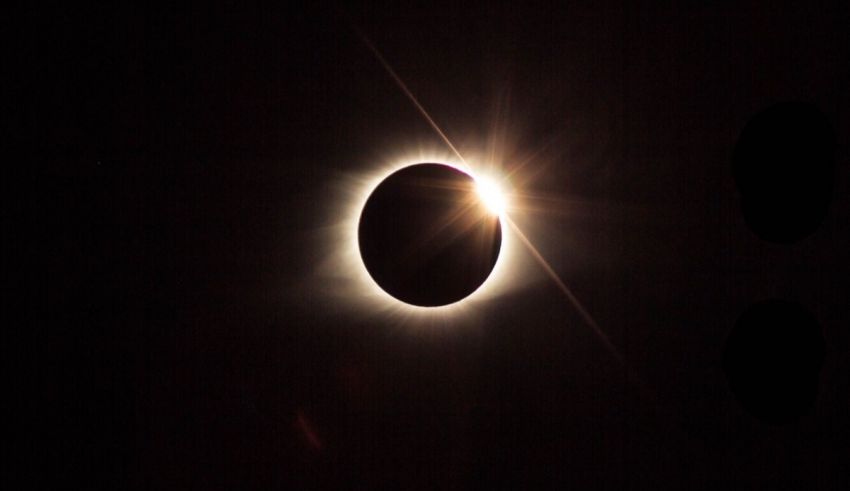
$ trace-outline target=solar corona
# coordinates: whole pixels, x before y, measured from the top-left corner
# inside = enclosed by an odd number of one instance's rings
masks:
[[[460,301],[473,293],[486,282],[498,260],[502,243],[501,212],[504,208],[504,199],[492,181],[484,182],[458,168],[446,164],[425,162],[403,167],[383,179],[372,192],[364,205],[358,224],[358,243],[361,259],[370,276],[380,288],[397,300],[414,306],[435,307],[447,305]]]

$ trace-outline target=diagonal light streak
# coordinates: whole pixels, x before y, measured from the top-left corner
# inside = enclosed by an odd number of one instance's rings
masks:
[[[577,311],[586,324],[590,327],[608,350],[621,364],[626,365],[622,356],[586,309],[522,231],[505,213],[503,217],[523,244]],[[458,158],[468,167],[464,158],[428,113],[385,59],[377,48],[365,34],[355,26],[353,27],[383,67],[426,120]]]
[[[571,290],[549,264],[539,251],[517,225],[506,212],[501,215],[532,256],[564,295],[579,314],[583,321],[589,326],[612,356],[621,364],[625,372],[626,378],[654,401],[657,407],[669,416],[674,417],[660,401],[656,392],[644,382],[642,378],[626,362],[621,354],[585,308]],[[369,38],[352,22],[351,25],[379,62],[428,123],[464,165],[469,168],[467,162],[398,75],[392,68]],[[519,164],[509,175],[516,173],[540,155],[544,149],[558,139],[553,138]]]
[[[624,363],[623,358],[607,336],[600,328],[588,311],[584,307],[570,289],[563,281],[527,237],[511,219],[506,216],[505,220],[513,230],[523,244],[573,306],[578,312],[584,321],[594,332],[606,347],[615,357],[619,362]]]
[[[590,327],[612,356],[618,361],[625,371],[626,379],[631,381],[640,391],[654,401],[658,409],[665,409],[659,400],[658,396],[626,361],[604,332],[570,289],[558,275],[528,238],[510,218],[505,216],[506,221],[523,244],[577,311],[585,323]]]
[[[447,145],[465,166],[468,166],[467,162],[445,134],[434,121],[429,114],[412,93],[403,81],[384,58],[380,52],[367,36],[355,26],[353,27],[357,32],[362,40],[372,52],[376,58],[391,77],[416,108]]]

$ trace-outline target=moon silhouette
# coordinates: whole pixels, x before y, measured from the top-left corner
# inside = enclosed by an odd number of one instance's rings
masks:
[[[358,226],[358,243],[361,257],[369,274],[382,290],[404,303],[425,307],[443,306],[460,301],[474,292],[487,280],[497,261],[502,243],[501,218],[481,199],[472,176],[452,166],[436,163],[421,163],[402,168],[385,178],[373,191],[363,207]]]

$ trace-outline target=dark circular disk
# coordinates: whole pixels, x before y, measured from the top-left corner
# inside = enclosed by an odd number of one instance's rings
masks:
[[[502,241],[500,217],[489,212],[477,196],[474,179],[469,175],[448,165],[433,163],[420,163],[400,169],[383,180],[373,191],[367,200],[361,213],[358,231],[358,240],[361,257],[369,274],[382,289],[400,301],[417,306],[442,306],[459,301],[478,289],[489,276],[497,261]]]
[[[836,135],[827,117],[813,104],[801,102],[782,102],[757,113],[746,125],[735,146],[732,157],[734,177],[741,195],[742,212],[749,228],[760,238],[774,243],[789,244],[811,235],[824,220],[833,196]]]
[[[808,412],[814,403],[818,393],[820,373],[825,355],[825,344],[819,324],[813,314],[799,304],[777,299],[770,299],[753,304],[740,316],[726,344],[723,359],[723,367],[732,393],[750,414],[771,424],[783,424],[795,421]]]

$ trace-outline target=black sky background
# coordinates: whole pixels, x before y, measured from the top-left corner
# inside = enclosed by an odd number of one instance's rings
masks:
[[[29,8],[22,53],[33,96],[24,100],[22,143],[35,167],[34,189],[26,205],[33,263],[26,285],[34,365],[18,382],[35,391],[27,406],[23,473],[38,487],[59,483],[119,489],[449,489],[570,487],[575,489],[780,488],[848,489],[850,453],[850,301],[850,183],[847,164],[848,4],[592,2],[576,5],[441,7],[379,4],[341,9],[320,5],[261,8],[216,2],[180,7]],[[349,26],[351,21],[366,33],[462,152],[491,134],[493,121],[502,121],[520,153],[545,147],[534,163],[530,190],[571,204],[528,220],[527,233],[592,314],[645,386],[636,385],[545,275],[483,307],[474,324],[408,331],[394,319],[332,304],[314,273],[326,250],[318,230],[334,215],[333,182],[407,146],[440,142]],[[827,217],[814,234],[789,246],[762,241],[744,223],[731,170],[732,147],[749,119],[774,103],[797,100],[815,103],[839,135],[834,195]],[[720,365],[725,342],[739,315],[753,302],[775,297],[800,303],[819,319],[827,346],[817,399],[809,413],[791,424],[772,426],[745,412],[729,389]]]

